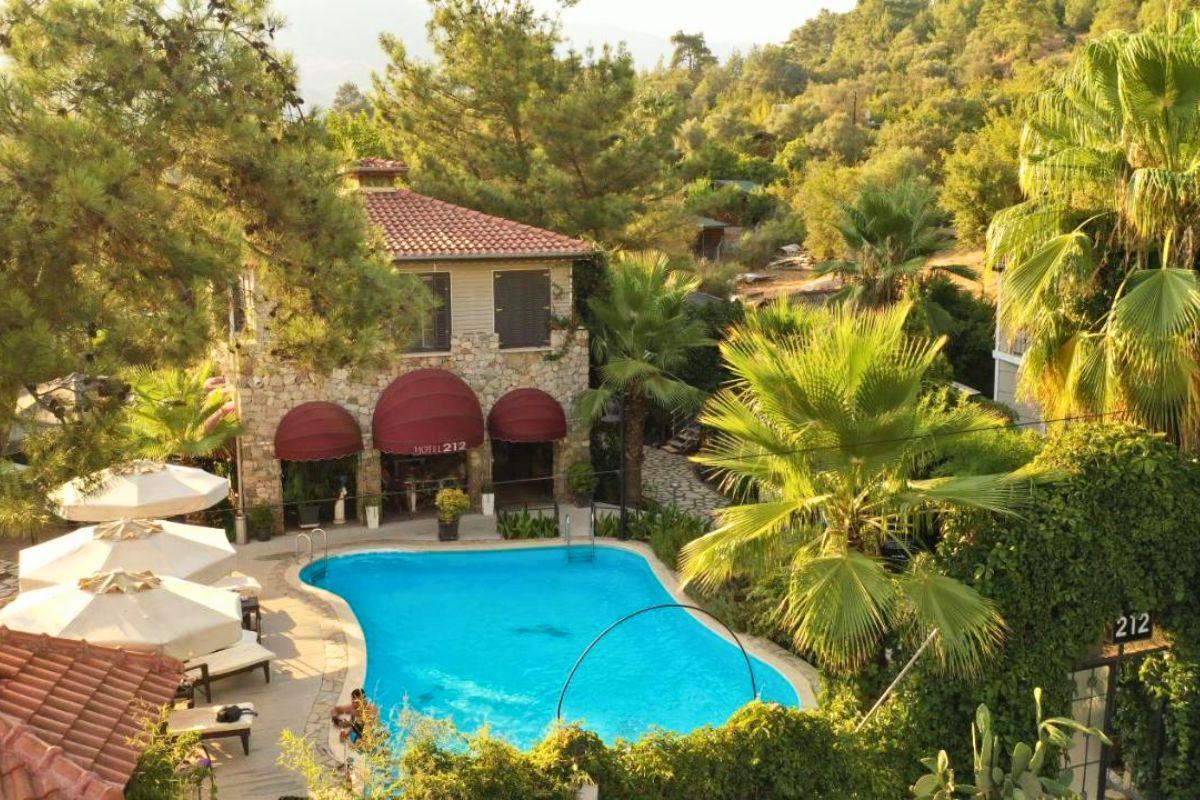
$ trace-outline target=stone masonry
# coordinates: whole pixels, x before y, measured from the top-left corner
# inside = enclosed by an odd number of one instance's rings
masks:
[[[281,467],[274,455],[274,436],[280,420],[292,409],[309,401],[328,401],[343,406],[358,422],[364,436],[364,449],[359,459],[358,484],[360,495],[380,490],[381,472],[379,453],[371,445],[371,420],[377,399],[392,381],[409,371],[424,368],[440,368],[454,373],[465,381],[478,397],[485,420],[492,406],[508,391],[529,386],[546,392],[561,403],[569,419],[568,437],[554,446],[555,495],[564,500],[567,494],[563,475],[570,464],[587,456],[588,428],[573,419],[574,400],[588,385],[588,351],[586,334],[581,330],[552,330],[550,348],[500,350],[496,333],[452,335],[449,354],[416,354],[400,357],[390,369],[357,373],[341,368],[326,376],[299,371],[286,362],[259,360],[252,373],[239,375],[237,382],[239,408],[244,427],[242,439],[242,488],[246,507],[282,505]],[[480,484],[491,478],[491,442],[487,441],[468,455],[469,489],[477,502]],[[558,318],[571,316],[571,292],[555,287],[552,312]]]

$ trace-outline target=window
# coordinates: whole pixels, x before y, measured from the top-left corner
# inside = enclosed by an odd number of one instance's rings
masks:
[[[408,352],[444,352],[450,350],[451,322],[451,311],[450,274],[446,272],[420,273],[420,278],[438,305],[422,323],[418,339]]]
[[[550,272],[546,270],[513,270],[494,273],[494,324],[501,348],[546,347],[550,344],[551,294]]]

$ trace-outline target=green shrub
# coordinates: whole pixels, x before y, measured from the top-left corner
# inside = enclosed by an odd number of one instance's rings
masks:
[[[1077,425],[1053,434],[1033,464],[1061,472],[1061,480],[1041,488],[1020,519],[979,513],[947,516],[939,555],[948,573],[967,581],[997,604],[1007,624],[1006,644],[974,679],[950,680],[923,661],[879,718],[877,730],[916,757],[946,746],[955,762],[965,763],[970,756],[966,732],[973,708],[982,700],[992,710],[998,733],[1012,741],[1036,724],[1026,698],[1035,686],[1045,688],[1045,713],[1058,716],[1069,712],[1073,687],[1069,677],[1075,665],[1098,646],[1107,623],[1128,609],[1154,612],[1175,646],[1168,671],[1143,677],[1149,692],[1161,694],[1168,707],[1168,728],[1162,772],[1163,796],[1183,799],[1200,797],[1200,714],[1190,676],[1196,674],[1199,636],[1194,588],[1200,565],[1200,467],[1159,436],[1128,425]],[[1132,761],[1148,751],[1150,724],[1138,725],[1126,717],[1117,733]],[[902,646],[894,663],[902,663],[906,655]]]
[[[566,480],[568,490],[579,499],[590,495],[596,487],[597,483],[596,473],[591,463],[584,461],[571,464],[567,471]]]
[[[497,528],[503,539],[511,539],[515,540],[526,539],[551,538],[559,535],[557,521],[554,517],[531,513],[527,510],[510,512],[500,512],[497,517]]]
[[[709,524],[707,519],[687,513],[676,506],[670,504],[651,508],[639,513],[631,519],[630,525],[632,538],[649,543],[658,559],[671,568],[677,569],[678,554],[684,545],[707,532]]]
[[[608,747],[594,734],[571,724],[557,728],[527,753],[484,733],[461,735],[441,721],[406,731],[406,748],[402,754],[370,754],[371,775],[388,777],[386,791],[373,791],[370,796],[402,797],[417,800],[568,800],[585,780],[596,783],[604,800],[700,800],[897,800],[906,789],[897,775],[874,761],[868,740],[838,729],[822,714],[753,701],[735,713],[723,726],[701,728],[687,735],[655,731],[634,742],[622,741]],[[285,751],[285,763],[302,770],[311,786],[329,783],[313,771],[315,762],[293,736]]]

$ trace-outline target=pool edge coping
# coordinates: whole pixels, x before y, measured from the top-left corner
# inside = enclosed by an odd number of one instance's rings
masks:
[[[740,642],[747,652],[775,669],[792,687],[799,698],[801,711],[818,709],[819,673],[811,664],[771,641],[746,633],[737,633],[736,641],[724,627],[706,614],[684,609],[691,617],[734,647]],[[353,687],[365,685],[367,652],[364,633],[355,613],[344,599],[331,591],[306,583],[300,577],[300,572],[308,565],[296,562],[286,568],[285,579],[291,587],[314,595],[330,606],[345,638],[346,665],[337,703],[348,704]],[[329,550],[328,557],[375,552],[442,552],[550,548],[563,546],[567,541],[561,537],[530,540],[492,540],[441,542],[352,543]],[[678,574],[663,563],[646,543],[597,537],[598,544],[638,555],[646,562],[654,576],[676,603],[696,604],[681,588]],[[344,761],[349,751],[339,740],[336,729],[330,724],[328,747],[332,753],[340,753]]]

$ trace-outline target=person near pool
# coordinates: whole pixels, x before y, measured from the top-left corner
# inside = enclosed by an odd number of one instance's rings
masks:
[[[366,716],[375,711],[374,705],[367,700],[363,689],[357,688],[351,691],[351,703],[335,706],[331,711],[331,720],[339,730],[339,737],[342,742],[346,742],[353,736],[355,741],[362,736]]]

